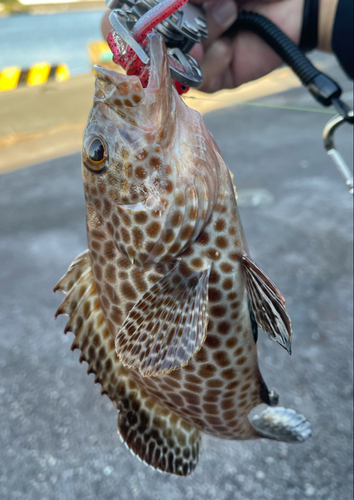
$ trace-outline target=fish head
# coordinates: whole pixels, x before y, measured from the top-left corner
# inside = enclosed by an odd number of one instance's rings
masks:
[[[212,141],[204,139],[208,133],[200,117],[183,103],[171,80],[165,44],[159,35],[153,33],[148,36],[146,49],[150,58],[148,85],[144,89],[138,76],[121,74],[95,65],[94,70],[96,78],[93,104],[84,134],[82,154],[82,167],[87,213],[88,233],[95,229],[108,231],[113,238],[116,247],[121,253],[130,255],[132,261],[158,260],[162,256],[177,254],[177,245],[172,253],[166,247],[157,249],[156,244],[168,230],[171,218],[182,198],[189,197],[194,208],[194,226],[198,213],[197,201],[199,188],[204,203],[207,197],[208,165],[214,162],[207,161],[207,150],[213,151]],[[177,235],[170,235],[165,238],[170,250]],[[202,160],[206,165],[204,171],[196,164]],[[212,176],[216,178],[215,157]],[[195,181],[198,176],[203,178],[201,182]],[[180,225],[184,222],[176,217]],[[205,220],[207,210],[203,210]]]
[[[173,138],[174,127],[174,99],[168,65],[162,40],[156,35],[150,37],[151,64],[149,70],[149,83],[145,90],[138,77],[125,75],[94,65],[94,73],[96,77],[94,100],[84,135],[82,155],[84,185],[96,184],[105,185],[112,198],[119,204],[133,204],[144,201],[150,193],[155,191],[156,179],[163,179],[166,167],[163,157],[163,150]]]

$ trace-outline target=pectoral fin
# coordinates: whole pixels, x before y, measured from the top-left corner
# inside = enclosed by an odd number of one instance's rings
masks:
[[[123,324],[116,338],[116,351],[122,363],[130,368],[137,368],[143,376],[155,376],[166,374],[187,364],[193,355],[200,349],[206,338],[208,319],[207,310],[210,267],[200,272],[191,272],[182,261],[178,261],[174,268],[144,294],[132,309]]]
[[[291,321],[285,309],[285,300],[277,288],[271,281],[245,253],[242,258],[243,267],[245,272],[247,289],[251,302],[254,315],[257,323],[270,337],[283,347],[291,354],[291,338],[292,334]]]

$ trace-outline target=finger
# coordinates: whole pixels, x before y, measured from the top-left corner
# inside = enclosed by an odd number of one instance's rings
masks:
[[[189,53],[196,59],[199,64],[202,62],[204,55],[204,49],[201,43],[196,43],[192,48]]]
[[[257,79],[267,74],[282,64],[282,62],[275,52],[253,33],[241,32],[235,38],[232,43],[232,50],[233,58],[230,67],[234,87],[238,87],[244,83]]]
[[[236,20],[238,11],[236,2],[233,0],[211,0],[205,3],[206,19],[209,34],[207,40],[203,41],[203,46],[207,48],[212,45],[214,41],[218,39]]]
[[[227,41],[219,39],[213,43],[205,53],[203,60],[200,65],[203,75],[203,82],[198,89],[205,92],[214,92],[222,88],[223,88],[224,80],[232,59],[232,49],[230,43]]]

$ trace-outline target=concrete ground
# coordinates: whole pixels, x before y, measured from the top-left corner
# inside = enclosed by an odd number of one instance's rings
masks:
[[[193,476],[183,479],[161,474],[147,467],[131,455],[116,436],[116,411],[78,361],[79,353],[70,353],[71,335],[63,336],[64,318],[54,322],[53,315],[62,297],[52,293],[52,288],[76,255],[86,248],[85,218],[79,154],[73,154],[0,176],[0,317],[1,367],[0,390],[0,498],[8,500],[271,500],[352,500],[352,300],[352,198],[322,147],[321,131],[328,116],[317,112],[297,111],[280,107],[316,107],[303,89],[296,88],[280,95],[258,99],[257,106],[234,106],[211,112],[204,117],[233,173],[239,193],[241,215],[252,256],[275,282],[286,298],[294,329],[292,357],[260,333],[259,358],[261,369],[268,386],[280,393],[280,403],[307,416],[312,423],[313,437],[304,444],[290,445],[267,441],[231,442],[203,436],[200,462]],[[352,157],[350,129],[338,132],[338,144],[348,160]],[[350,85],[343,79],[348,97]],[[332,68],[333,73],[339,77],[338,69]]]

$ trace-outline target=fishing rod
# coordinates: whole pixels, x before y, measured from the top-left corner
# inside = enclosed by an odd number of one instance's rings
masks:
[[[343,123],[353,125],[354,121],[353,110],[341,99],[342,89],[333,79],[316,68],[300,49],[273,23],[265,17],[257,13],[242,11],[233,25],[225,32],[223,36],[233,37],[239,31],[250,31],[261,37],[295,73],[317,102],[326,108],[333,106],[338,113],[328,121],[323,130],[323,140],[326,151],[335,164],[345,181],[350,193],[354,195],[353,175],[335,146],[334,139],[334,133]],[[177,90],[181,94],[185,93],[190,87],[197,87],[202,83],[203,75],[196,59],[189,54],[193,45],[208,37],[205,13],[202,7],[194,5],[182,0],[178,9],[155,26],[156,31],[164,38],[169,58],[171,75],[175,82]],[[105,0],[106,5],[112,10],[109,19],[115,32],[125,44],[132,48],[144,63],[148,63],[148,56],[133,35],[135,26],[139,24],[139,20],[149,12],[161,11],[162,4],[166,5],[167,12],[172,0]]]

